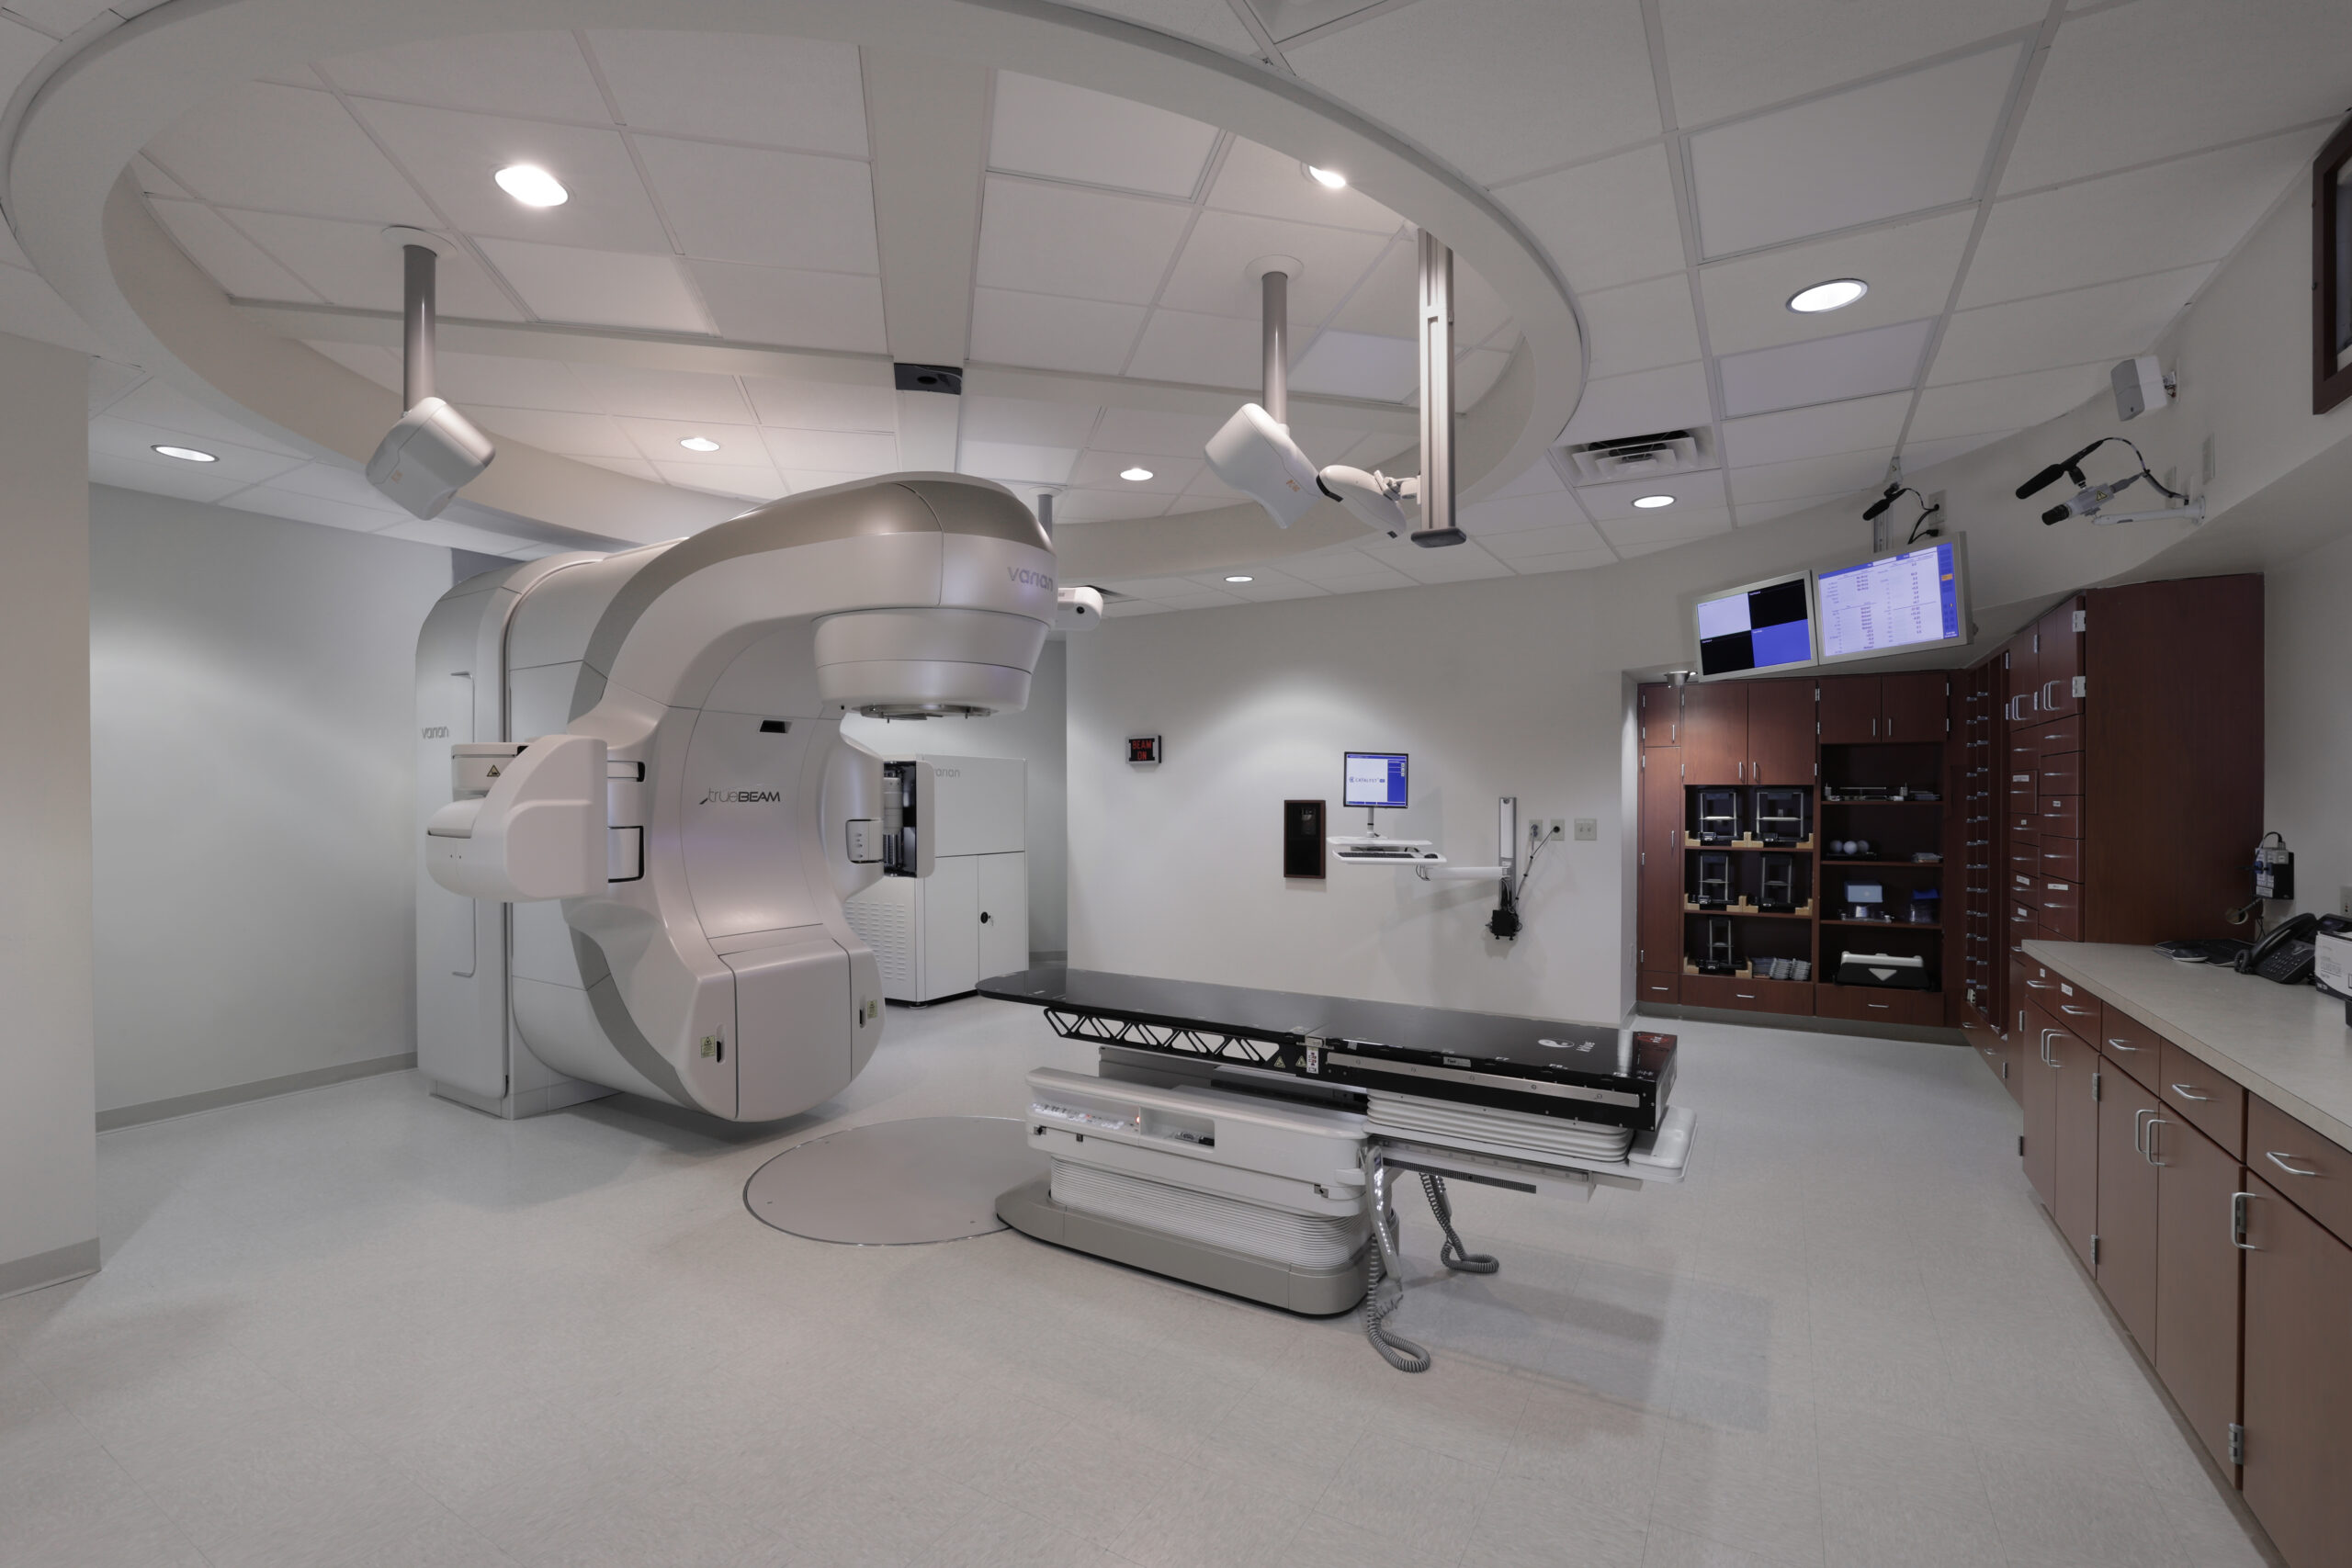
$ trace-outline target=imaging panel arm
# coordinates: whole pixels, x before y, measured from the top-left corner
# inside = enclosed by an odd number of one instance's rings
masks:
[[[605,784],[607,744],[600,738],[560,733],[535,739],[497,762],[462,755],[453,761],[464,790],[473,768],[481,766],[488,793],[461,795],[429,818],[425,839],[428,871],[437,884],[464,897],[507,901],[531,901],[579,897],[604,892],[607,880]],[[468,753],[504,749],[467,747]]]

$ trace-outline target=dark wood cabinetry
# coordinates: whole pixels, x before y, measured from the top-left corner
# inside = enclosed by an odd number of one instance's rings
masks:
[[[1734,785],[1747,783],[1749,684],[1736,681],[1688,684],[1682,692],[1681,743],[1683,781],[1688,785]]]
[[[1682,966],[1684,796],[1679,747],[1650,748],[1642,752],[1638,809],[1636,971],[1642,977],[1637,999],[1653,1003],[1677,1001],[1676,986]],[[1644,687],[1644,692],[1670,690]]]
[[[2101,1291],[2143,1353],[2153,1358],[2155,1348],[2158,1168],[2146,1142],[2146,1122],[2161,1113],[2157,1100],[2144,1086],[2114,1070],[2111,1062],[2103,1067],[2098,1111],[2096,1277]]]
[[[2103,1087],[2097,1051],[2070,1030],[2056,1027],[2049,1032],[2048,1047],[2054,1068],[2053,1126],[2056,1199],[2051,1212],[2061,1231],[2086,1269],[2096,1266],[2098,1224],[2099,1096]]]
[[[2258,1174],[2246,1183],[2245,1272],[2244,1462],[2242,1483],[2245,1500],[2292,1568],[2343,1563],[2352,1547],[2352,1249],[2282,1195],[2280,1188]]]
[[[1939,671],[1886,675],[1823,676],[1820,681],[1820,739],[1824,745],[1940,741],[1947,738],[1946,672]]]
[[[2238,1159],[2166,1107],[2143,1134],[2153,1140],[2158,1169],[2155,1369],[2211,1457],[2226,1472],[2233,1468],[2231,1437],[2239,1411],[2240,1277],[2236,1194],[2245,1189]]]
[[[1754,682],[1748,687],[1748,782],[1768,786],[1811,786],[1816,778],[1815,704],[1813,681],[1806,679]]]
[[[1681,717],[1681,691],[1671,684],[1644,684],[1637,689],[1637,721],[1641,745],[1645,748],[1679,746]]]
[[[1815,780],[1814,682],[1809,679],[1694,683],[1684,688],[1677,730],[1683,753],[1684,783],[1692,785],[1811,785]],[[1643,694],[1672,688],[1644,687]]]

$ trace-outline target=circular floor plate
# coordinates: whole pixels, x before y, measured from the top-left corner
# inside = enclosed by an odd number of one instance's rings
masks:
[[[1025,1122],[1009,1118],[934,1117],[867,1123],[797,1145],[763,1165],[747,1182],[743,1198],[752,1214],[773,1227],[801,1237],[853,1245],[904,1245],[960,1239],[1006,1228],[994,1211],[997,1197],[1046,1171],[1047,1159],[1028,1146]]]

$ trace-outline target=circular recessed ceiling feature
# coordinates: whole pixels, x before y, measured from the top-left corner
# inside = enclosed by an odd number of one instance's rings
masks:
[[[1121,471],[1119,478],[1131,482],[1146,482],[1155,477],[1153,471],[1140,466],[1134,466]]]
[[[1786,301],[1788,310],[1801,313],[1821,313],[1842,309],[1860,299],[1868,291],[1868,284],[1857,278],[1839,278],[1822,282],[1798,291]]]
[[[1254,577],[1248,575],[1227,575],[1224,580],[1228,583],[1249,583],[1254,581]]]
[[[1306,176],[1325,188],[1335,190],[1345,188],[1348,184],[1347,176],[1339,171],[1303,164],[1302,168]]]
[[[1675,504],[1677,497],[1661,493],[1635,498],[1631,504],[1637,509],[1649,510],[1665,508]]]
[[[680,439],[678,444],[682,448],[697,453],[715,452],[720,450],[720,444],[706,436],[695,435]]]
[[[164,457],[184,461],[209,464],[219,460],[216,455],[198,449],[173,445],[159,444],[153,446],[152,450]]]
[[[493,176],[496,184],[518,202],[533,208],[549,208],[561,205],[568,200],[569,191],[550,173],[536,165],[517,164],[499,169]]]

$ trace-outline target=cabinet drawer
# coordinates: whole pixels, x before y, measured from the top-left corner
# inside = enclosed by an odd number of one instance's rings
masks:
[[[2009,774],[2005,785],[2007,808],[2015,815],[2039,816],[2040,801],[2034,772],[2018,771]]]
[[[1643,973],[1637,976],[1637,998],[1640,1002],[1672,1003],[1679,999],[1679,986],[1684,976],[1677,974]]]
[[[1815,1010],[1819,1015],[1871,1022],[1890,1022],[1909,1025],[1940,1025],[1943,1021],[1943,999],[1940,993],[1879,989],[1824,984],[1816,987]]]
[[[2101,1008],[2096,998],[2069,983],[2061,981],[2055,993],[2036,993],[2040,1005],[2052,1015],[2053,1021],[2087,1043],[2097,1043],[2101,1022]]]
[[[2037,829],[2045,839],[2052,836],[2076,839],[2082,838],[2080,799],[2079,795],[2052,795],[2041,798]]]
[[[2029,883],[2041,870],[2042,863],[2039,840],[2029,836],[2012,838],[2007,863],[2012,875],[2011,886],[2022,887],[2021,879]]]
[[[2080,889],[2075,883],[2059,879],[2045,877],[2037,882],[2035,899],[2046,916],[2053,914],[2078,914],[2081,907]]]
[[[2099,1044],[2102,1054],[2143,1086],[2153,1090],[2158,1086],[2161,1037],[2111,1005],[2101,1004]]]
[[[1809,983],[1779,982],[1739,976],[1683,975],[1679,981],[1679,999],[1683,1005],[1740,1010],[1805,1014],[1810,1012],[1814,987]]]
[[[2020,837],[2034,837],[2041,831],[2041,824],[2038,813],[2010,810],[2006,818],[2010,838],[2013,842]]]
[[[2159,1098],[2233,1156],[2244,1156],[2246,1092],[2239,1086],[2169,1041],[2163,1041],[2159,1049]]]
[[[2077,839],[2052,837],[2044,847],[2035,851],[2041,871],[2045,877],[2078,882],[2080,878],[2081,840]]]
[[[2251,1168],[2340,1239],[2352,1235],[2352,1153],[2309,1129],[2294,1118],[2257,1096],[2247,1097],[2247,1161]]]
[[[2081,751],[2081,717],[2077,715],[2037,726],[2034,731],[2041,753],[2045,756]]]
[[[2038,854],[2033,862],[2013,866],[2007,880],[2006,896],[2018,902],[2040,906],[2041,879],[2038,875]]]
[[[2036,787],[2041,796],[2078,795],[2082,793],[2082,752],[2075,751],[2042,757],[2039,767]]]

